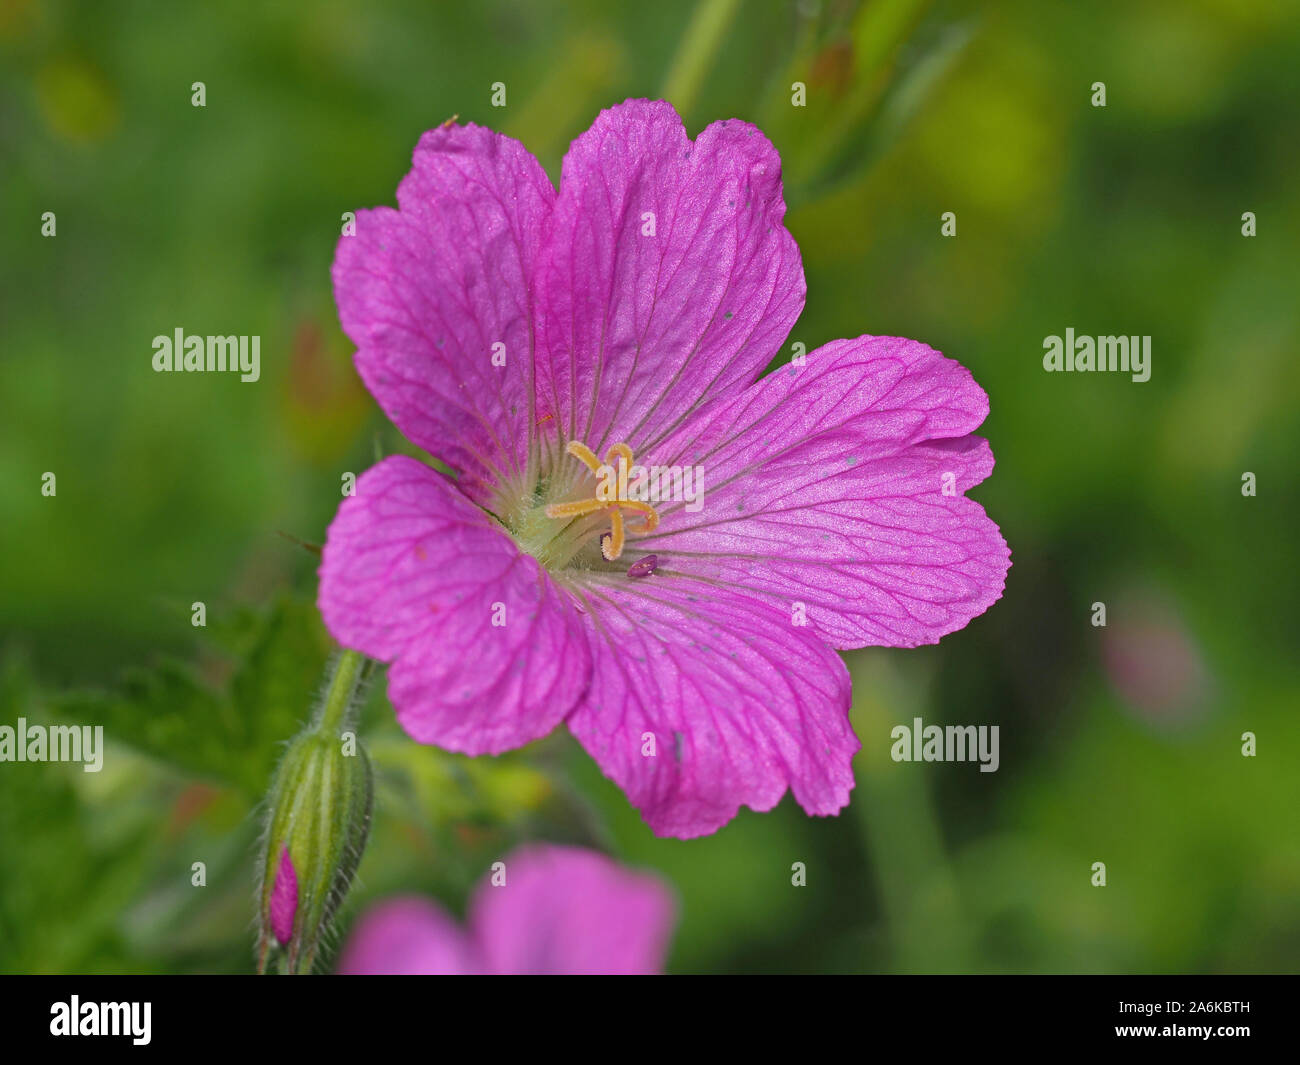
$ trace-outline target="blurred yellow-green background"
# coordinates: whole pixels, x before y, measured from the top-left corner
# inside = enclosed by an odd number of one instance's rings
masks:
[[[850,652],[861,753],[852,805],[837,819],[808,819],[790,800],[697,842],[658,840],[564,732],[502,759],[467,760],[408,742],[377,689],[364,722],[378,777],[375,828],[342,927],[369,901],[397,891],[424,891],[457,912],[489,863],[526,838],[582,842],[663,874],[680,897],[671,971],[1294,971],[1300,967],[1300,612],[1297,608],[1300,278],[1300,6],[1287,0],[681,2],[121,2],[0,2],[0,720],[102,722],[110,744],[101,774],[66,765],[0,764],[0,971],[250,971],[256,808],[280,749],[309,711],[329,646],[314,611],[315,557],[288,537],[318,544],[340,498],[340,478],[405,445],[358,383],[335,313],[328,273],[343,211],[392,201],[420,133],[455,114],[522,138],[556,179],[565,147],[601,109],[629,97],[667,95],[695,133],[712,120],[736,116],[762,125],[784,156],[789,227],[802,248],[809,302],[791,338],[812,346],[865,332],[919,338],[963,362],[990,394],[995,474],[973,493],[1001,525],[1015,563],[1001,602],[936,648]],[[261,335],[262,380],[153,373],[151,340],[180,326],[192,333]],[[912,720],[1000,725],[1001,768],[892,762],[889,730]],[[1153,336],[1152,378],[1044,373],[1042,339],[1065,331]],[[807,887],[791,887],[792,863],[806,863]],[[807,85],[807,107],[790,106],[794,81]],[[194,601],[207,604],[207,627],[190,625]],[[507,107],[490,106],[492,83],[506,84]],[[206,863],[207,887],[191,887],[193,862]],[[45,471],[57,473],[57,496],[40,493]]]

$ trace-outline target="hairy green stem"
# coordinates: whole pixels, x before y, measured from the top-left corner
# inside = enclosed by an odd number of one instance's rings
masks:
[[[345,648],[339,654],[324,702],[321,708],[316,726],[319,731],[336,735],[352,722],[347,720],[353,701],[353,696],[358,686],[369,673],[370,660],[361,653]]]

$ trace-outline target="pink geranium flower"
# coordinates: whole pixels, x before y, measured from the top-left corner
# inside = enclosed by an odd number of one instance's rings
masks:
[[[481,127],[447,125],[424,134],[397,194],[399,207],[357,212],[355,235],[341,238],[333,270],[336,299],[365,384],[408,438],[456,471],[455,480],[410,457],[389,457],[362,476],[330,527],[320,572],[319,609],[340,642],[390,663],[389,693],[403,727],[416,740],[471,754],[496,753],[536,740],[563,721],[659,834],[689,837],[716,831],[743,806],[768,811],[788,789],[809,814],[831,815],[847,804],[857,743],[849,724],[850,678],[835,648],[931,644],[981,613],[1001,595],[1010,554],[995,524],[962,493],[988,476],[994,461],[986,441],[971,434],[988,413],[987,397],[965,368],[914,340],[868,336],[832,342],[763,379],[803,307],[805,286],[799,250],[785,227],[779,156],[758,128],[736,120],[712,124],[692,143],[670,104],[633,100],[602,113],[566,154],[559,193],[522,144]],[[636,464],[704,470],[703,506],[601,495],[609,469],[625,474]]]
[[[673,901],[658,878],[633,872],[596,853],[576,848],[534,844],[505,859],[504,883],[496,887],[485,877],[472,898],[466,927],[463,931],[443,909],[421,897],[397,898],[375,906],[361,918],[341,953],[338,969],[343,974],[571,974],[644,974],[661,972],[673,920]]]

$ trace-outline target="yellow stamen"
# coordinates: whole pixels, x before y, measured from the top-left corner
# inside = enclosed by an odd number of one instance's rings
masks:
[[[545,512],[548,517],[557,519],[578,517],[594,513],[603,509],[609,511],[611,530],[601,536],[602,555],[608,561],[616,561],[625,549],[627,528],[622,509],[635,510],[641,517],[640,523],[631,529],[636,532],[650,532],[659,525],[659,516],[655,508],[648,503],[640,500],[591,498],[583,500],[548,505]],[[635,461],[633,450],[626,442],[611,444],[606,454],[605,466],[618,471],[618,459],[623,461],[625,473],[629,473]],[[580,441],[570,441],[566,447],[568,453],[586,465],[592,474],[600,478],[602,467],[595,453]]]
[[[623,550],[625,542],[624,522],[621,511],[614,507],[610,509],[611,527],[611,532],[603,536],[601,542],[602,554],[607,561],[614,561],[619,558]]]
[[[585,500],[558,504],[551,504],[547,506],[545,512],[548,517],[555,519],[576,517],[595,512],[609,504],[596,499]]]
[[[626,500],[620,500],[616,505],[633,510],[645,515],[641,524],[636,528],[640,531],[651,531],[658,526],[659,517],[656,509],[648,503],[640,501]]]
[[[629,471],[634,462],[633,452],[629,445],[625,443],[614,443],[608,450],[606,456],[606,463],[611,466],[615,466],[614,455],[621,455],[624,459]]]
[[[577,458],[585,464],[593,474],[597,474],[601,464],[595,453],[584,444],[578,441],[570,441],[565,448],[569,454]]]

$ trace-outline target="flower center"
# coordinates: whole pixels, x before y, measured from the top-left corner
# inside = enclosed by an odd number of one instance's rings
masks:
[[[593,497],[546,505],[545,513],[548,518],[568,521],[579,533],[595,531],[589,528],[591,516],[608,517],[610,529],[600,535],[601,552],[604,559],[611,562],[617,560],[623,552],[627,532],[650,532],[658,526],[659,516],[655,508],[647,502],[627,498],[627,483],[634,460],[633,451],[627,443],[614,443],[608,450],[603,465],[589,447],[579,441],[571,441],[566,448],[569,454],[583,463],[597,479]],[[625,525],[623,510],[635,511],[641,518],[639,524],[628,529]]]

